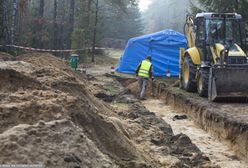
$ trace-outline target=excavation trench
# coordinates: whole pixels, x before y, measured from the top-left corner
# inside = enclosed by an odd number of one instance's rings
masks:
[[[216,103],[210,102],[206,99],[198,97],[197,94],[187,93],[175,87],[172,87],[163,89],[161,98],[168,104],[175,108],[175,109],[184,113],[190,116],[194,119],[195,123],[204,130],[211,133],[221,141],[226,141],[232,149],[238,155],[247,162],[248,158],[248,112],[246,103]]]
[[[162,85],[160,99],[151,96],[151,87],[148,87],[147,99],[141,103],[150,111],[155,113],[158,116],[163,118],[165,122],[171,125],[174,134],[178,134],[182,133],[187,135],[198,148],[216,165],[227,168],[240,167],[247,168],[247,144],[248,140],[246,123],[247,121],[245,117],[247,117],[245,108],[246,104],[211,104],[206,100],[199,98],[195,95],[188,94],[181,91],[176,92],[172,89],[178,89],[175,87],[168,87],[165,87],[171,84],[166,83]],[[133,94],[137,95],[137,85],[133,79],[126,80],[122,79],[118,79],[122,84],[130,89]],[[228,113],[227,108],[238,111],[238,114]],[[160,90],[156,88],[155,90]]]
[[[235,144],[240,144],[233,147],[243,153],[247,150],[246,128],[247,114],[246,105],[223,105],[227,111],[223,117],[219,111],[224,107],[214,104],[209,104],[201,99],[188,96],[182,96],[186,93],[174,93],[169,91],[172,80],[161,86],[161,100],[149,96],[151,92],[149,87],[147,101],[141,101],[136,98],[138,85],[136,80],[107,74],[109,68],[101,65],[92,67],[86,75],[78,72],[73,72],[61,61],[51,55],[31,53],[20,57],[20,61],[5,62],[1,63],[0,105],[0,157],[1,164],[11,164],[22,163],[26,164],[43,163],[47,167],[118,167],[135,168],[178,167],[182,168],[195,167],[202,167],[217,168],[209,159],[223,167],[233,165],[229,167],[245,167],[242,161],[238,161],[238,157],[227,148],[222,147],[223,143],[215,145],[213,137],[200,129],[198,131],[194,122],[188,123],[192,117],[202,127],[217,133],[222,131],[222,136],[226,135]],[[188,117],[182,116],[176,112],[185,112]],[[223,151],[221,156],[217,155],[219,151]],[[172,115],[174,119],[185,119],[172,121]],[[179,107],[176,111],[171,107]],[[232,114],[228,109],[235,110]],[[231,113],[235,120],[230,119]],[[171,105],[166,107],[165,102]],[[215,148],[208,149],[211,145]],[[228,128],[224,132],[222,128]],[[240,149],[243,144],[244,149]],[[176,113],[178,117],[174,117]]]
[[[150,99],[143,102],[143,103],[148,110],[153,112],[157,115],[163,118],[172,128],[174,134],[178,134],[182,133],[187,135],[192,141],[202,152],[206,154],[214,164],[224,168],[229,168],[240,167],[244,168],[248,167],[246,163],[238,158],[235,153],[225,141],[220,142],[219,140],[209,133],[208,133],[195,124],[195,122],[190,117],[184,118],[186,117],[179,118],[184,114],[181,112],[176,110],[170,106],[165,104],[164,101],[156,99]]]

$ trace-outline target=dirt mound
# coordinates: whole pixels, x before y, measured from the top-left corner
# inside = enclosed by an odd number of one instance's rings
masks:
[[[74,104],[78,103],[76,98],[65,93],[57,91],[33,90],[28,90],[24,91],[18,91],[14,93],[8,94],[2,94],[3,99],[0,104],[0,118],[2,122],[0,124],[1,125],[0,132],[2,132],[9,128],[19,124],[36,124],[39,120],[50,121],[63,118],[67,115],[74,110],[79,110],[78,106],[73,107]]]
[[[73,121],[84,128],[84,129],[93,131],[94,133],[89,135],[95,140],[101,149],[110,155],[114,156],[115,159],[122,160],[130,161],[131,160],[135,160],[137,157],[137,152],[133,144],[129,141],[127,136],[122,136],[124,135],[121,129],[117,129],[118,127],[116,128],[111,121],[107,122],[100,117],[95,115],[91,113],[87,114],[88,113],[76,113],[72,114]]]
[[[30,63],[35,66],[40,67],[50,67],[62,69],[68,69],[68,66],[66,66],[66,63],[54,56],[50,54],[46,53],[40,53],[32,52],[30,53],[24,54],[18,57],[21,60]]]
[[[136,142],[142,152],[147,157],[157,164],[151,164],[151,167],[215,167],[211,162],[191,141],[188,136],[184,135],[185,134],[174,135],[170,125],[165,122],[162,118],[158,117],[154,113],[147,110],[137,98],[130,93],[137,94],[137,89],[138,87],[136,79],[132,79],[119,76],[105,74],[104,76],[108,77],[108,81],[105,77],[103,81],[102,77],[103,75],[99,74],[94,81],[91,81],[96,88],[93,88],[95,96],[106,102],[116,110],[118,115],[118,119],[116,119],[117,125],[121,125],[122,131],[127,137]],[[119,86],[117,81],[121,82],[124,86]],[[151,92],[150,86],[148,89],[148,96]],[[98,72],[102,72],[100,69]]]
[[[104,68],[100,67],[96,73],[97,75],[89,81],[85,80],[88,78],[85,74],[73,71],[61,60],[48,54],[29,53],[20,57],[19,61],[15,61],[0,63],[0,73],[1,77],[0,92],[0,164],[43,164],[47,167],[56,167],[60,168],[67,167],[94,167],[113,168],[117,167],[132,168],[180,167],[199,167],[207,165],[212,168],[211,162],[201,154],[197,147],[193,145],[186,135],[174,135],[170,126],[162,119],[156,116],[155,113],[149,111],[129,92],[137,90],[134,81],[126,81],[127,89],[123,88],[120,83],[113,79],[98,73],[99,71],[104,72]],[[113,108],[112,103],[128,106],[127,108]],[[106,101],[104,97],[110,98]]]
[[[177,167],[216,167],[211,164],[209,158],[204,155],[197,147],[197,146],[192,143],[188,136],[182,134],[174,135],[170,125],[168,124],[161,118],[156,117],[155,113],[149,111],[144,107],[134,103],[131,107],[131,111],[127,113],[120,114],[135,121],[140,123],[141,126],[145,128],[144,130],[137,132],[132,136],[137,138],[140,144],[144,144],[143,145],[149,141],[151,146],[155,146],[153,148],[154,151],[150,151],[152,154],[155,150],[156,154],[165,158],[169,155],[175,157],[177,160],[174,166]],[[145,136],[140,136],[142,131]],[[172,161],[168,161],[168,163],[172,164]],[[137,128],[133,128],[132,130],[137,130]],[[167,167],[173,167],[172,165]]]
[[[7,53],[1,52],[0,53],[0,61],[9,61],[14,60],[14,57],[11,55]]]
[[[84,167],[134,167],[138,165],[144,165],[136,147],[130,139],[107,116],[114,116],[115,114],[109,107],[97,99],[88,91],[86,82],[83,75],[75,73],[67,67],[65,63],[55,57],[48,54],[38,54],[34,53],[21,56],[18,61],[2,65],[0,75],[1,75],[0,112],[0,140],[1,146],[0,159],[0,163],[20,163],[24,164],[31,163],[43,163],[47,167],[68,167],[64,161],[72,160],[78,157],[81,162],[72,163]],[[63,120],[63,122],[57,121],[58,120]]]
[[[0,91],[3,92],[7,92],[16,91],[19,89],[25,90],[30,88],[34,89],[40,87],[41,84],[37,81],[35,79],[31,78],[30,77],[23,74],[12,69],[0,69]]]
[[[85,134],[84,130],[78,127],[72,122],[68,120],[64,119],[62,120],[56,120],[49,122],[45,122],[41,121],[34,125],[29,125],[25,124],[16,126],[1,134],[0,135],[0,140],[1,144],[0,148],[1,152],[1,163],[12,163],[18,164],[22,163],[31,164],[44,164],[48,167],[67,167],[71,166],[74,167],[78,166],[85,167],[117,167],[117,165],[111,161],[111,160],[108,156],[103,154],[96,146]]]

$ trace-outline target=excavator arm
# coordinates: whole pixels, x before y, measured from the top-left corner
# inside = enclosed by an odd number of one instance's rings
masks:
[[[196,48],[195,44],[196,34],[194,28],[194,16],[190,15],[189,14],[186,18],[186,22],[184,26],[184,33],[187,39],[188,45],[188,49],[184,49],[183,48],[184,52],[180,52],[180,65],[182,65],[184,60],[185,55],[186,56],[189,56],[193,63],[193,64],[198,65],[199,65],[201,61],[200,60],[200,55],[197,48]]]
[[[196,36],[194,30],[194,22],[193,18],[195,18],[191,15],[188,15],[186,18],[186,22],[184,26],[184,33],[187,37],[188,45],[189,48],[195,47],[195,40]]]

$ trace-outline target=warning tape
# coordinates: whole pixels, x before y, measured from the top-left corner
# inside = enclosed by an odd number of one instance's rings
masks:
[[[22,49],[30,51],[34,51],[45,52],[67,52],[78,51],[91,50],[92,48],[76,49],[71,49],[59,50],[45,49],[41,49],[29,47],[26,47],[14,45],[5,45],[7,47],[10,47]],[[99,50],[103,50],[107,48],[102,48],[96,47],[95,49]],[[5,46],[3,45],[1,45],[0,46],[1,47]]]

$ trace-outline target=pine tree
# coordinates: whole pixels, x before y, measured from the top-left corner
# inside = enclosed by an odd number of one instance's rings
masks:
[[[73,47],[79,48],[97,46],[101,45],[100,41],[105,37],[120,38],[126,39],[141,34],[142,26],[139,11],[137,7],[137,0],[98,0],[99,4],[97,5],[97,0],[0,0],[0,40],[1,44],[13,44],[25,46],[30,46],[36,48],[59,49],[66,49]],[[70,41],[75,39],[75,41]]]

